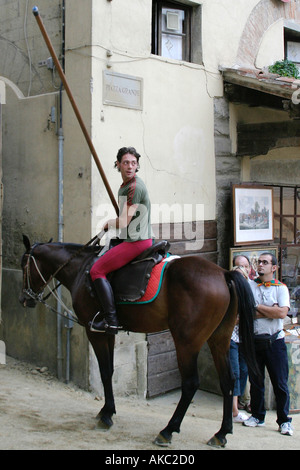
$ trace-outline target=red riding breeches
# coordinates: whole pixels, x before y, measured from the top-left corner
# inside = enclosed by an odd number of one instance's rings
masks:
[[[152,239],[148,239],[146,240],[141,240],[133,242],[127,242],[125,241],[114,247],[109,250],[95,262],[90,271],[90,275],[93,282],[96,278],[105,278],[108,273],[116,270],[124,266],[138,256],[147,249],[152,246]]]

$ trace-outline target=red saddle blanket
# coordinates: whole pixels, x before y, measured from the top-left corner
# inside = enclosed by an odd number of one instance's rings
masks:
[[[142,304],[149,303],[155,300],[158,295],[159,294],[163,278],[164,270],[168,263],[165,257],[161,262],[153,267],[149,281],[145,292],[143,296],[137,300],[133,301],[118,301],[117,304],[130,304],[137,303]]]

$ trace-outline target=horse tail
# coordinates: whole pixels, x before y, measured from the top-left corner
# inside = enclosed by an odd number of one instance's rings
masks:
[[[254,297],[250,286],[247,280],[237,271],[227,271],[224,276],[232,291],[232,284],[235,289],[238,301],[239,325],[239,334],[241,342],[241,348],[248,366],[255,374],[260,375],[257,364],[256,359],[254,339],[254,321],[256,314]]]

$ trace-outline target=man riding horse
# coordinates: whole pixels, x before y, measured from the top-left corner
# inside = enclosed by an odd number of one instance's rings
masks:
[[[156,445],[165,446],[171,444],[173,432],[179,433],[182,421],[194,395],[199,388],[198,355],[201,348],[207,342],[212,354],[218,373],[223,397],[223,417],[221,427],[207,443],[212,446],[223,447],[227,444],[226,435],[232,432],[232,409],[234,378],[231,369],[228,353],[231,335],[239,312],[239,331],[248,367],[258,374],[255,358],[253,323],[255,312],[253,295],[249,284],[238,272],[225,270],[206,259],[195,254],[171,260],[164,272],[159,292],[153,301],[138,305],[133,302],[118,303],[118,317],[125,331],[148,333],[170,330],[175,345],[178,365],[182,380],[181,397],[173,414],[166,427],[162,429],[154,441]],[[150,222],[150,202],[144,183],[136,176],[140,156],[131,148],[123,148],[118,153],[116,167],[120,170],[123,182],[119,192],[120,215],[117,219],[108,221],[104,226],[106,230],[113,225],[121,230],[122,243],[112,248],[95,261],[95,247],[65,243],[36,243],[32,245],[27,236],[22,236],[26,250],[22,258],[23,286],[20,302],[26,307],[31,298],[44,303],[43,292],[53,277],[68,289],[71,295],[74,312],[80,324],[86,328],[87,335],[96,355],[104,390],[105,403],[99,414],[99,427],[106,430],[113,425],[112,416],[116,413],[112,383],[115,334],[119,331],[112,288],[106,276],[133,260],[152,245]],[[92,264],[90,273],[100,300],[92,296],[86,278],[86,273]],[[110,333],[97,334],[92,331]],[[101,317],[98,311],[100,303]]]
[[[120,229],[120,238],[123,242],[112,248],[99,258],[90,270],[90,274],[99,302],[101,309],[96,314],[89,325],[92,332],[105,332],[109,334],[117,334],[118,330],[118,323],[113,292],[110,283],[107,279],[107,274],[120,268],[127,264],[152,245],[153,241],[151,234],[151,205],[147,189],[144,183],[136,174],[139,168],[139,160],[140,156],[133,147],[123,147],[118,152],[115,167],[120,171],[123,182],[118,192],[119,213],[119,217],[110,220],[105,223],[103,230],[106,231],[111,228]]]

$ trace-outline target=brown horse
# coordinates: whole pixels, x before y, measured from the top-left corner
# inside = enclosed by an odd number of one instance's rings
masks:
[[[222,424],[220,430],[209,440],[208,445],[225,447],[226,441],[226,433],[232,433],[232,396],[234,381],[229,361],[228,354],[231,336],[239,312],[240,333],[248,366],[255,369],[255,356],[253,342],[253,327],[254,307],[252,293],[247,282],[239,272],[226,271],[201,257],[195,256],[187,256],[170,261],[165,271],[160,293],[152,303],[140,305],[119,305],[117,310],[119,322],[126,331],[151,333],[169,329],[174,339],[182,382],[181,398],[173,415],[168,424],[154,440],[157,445],[165,446],[171,442],[173,432],[179,432],[181,423],[192,399],[199,386],[197,363],[198,354],[204,343],[208,342],[219,376],[224,401]],[[85,328],[96,355],[104,388],[105,403],[98,415],[100,426],[108,428],[113,424],[112,415],[116,412],[112,384],[114,347],[114,336],[101,333],[94,333],[89,330],[88,324],[99,308],[95,297],[91,296],[86,280],[86,272],[96,258],[95,246],[85,247],[81,245],[61,243],[39,243],[32,246],[28,238],[23,236],[26,251],[22,258],[22,264],[24,282],[20,302],[25,306],[33,306],[32,298],[41,301],[41,294],[47,282],[54,277],[70,291],[74,310],[79,321]]]

